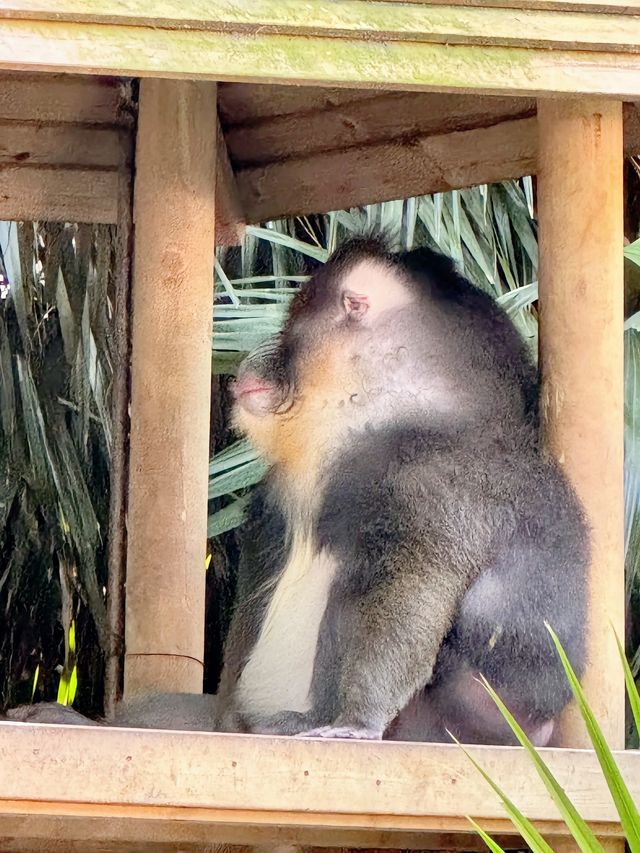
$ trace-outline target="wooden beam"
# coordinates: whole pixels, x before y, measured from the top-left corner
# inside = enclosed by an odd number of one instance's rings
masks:
[[[108,224],[117,222],[119,177],[116,171],[101,171],[63,168],[57,169],[18,166],[0,169],[0,220],[43,220]]]
[[[411,144],[417,138],[493,125],[509,119],[529,117],[535,114],[536,104],[534,99],[489,97],[413,92],[409,93],[387,92],[374,97],[349,102],[310,111],[301,108],[299,113],[280,115],[274,108],[272,116],[249,126],[228,124],[225,134],[226,142],[235,167],[240,168],[313,155],[325,151],[335,151],[382,143]],[[261,87],[263,99],[269,101],[269,91]]]
[[[244,220],[254,222],[286,215],[318,213],[352,205],[359,205],[510,178],[535,173],[537,166],[537,127],[533,119],[501,121],[489,127],[432,136],[411,133],[411,113],[407,106],[405,120],[399,110],[397,125],[403,136],[377,145],[366,145],[240,170],[233,179],[227,155],[219,139],[216,199],[218,244],[235,245],[241,240]],[[28,135],[29,125],[12,125],[0,154],[9,165],[13,158],[14,166],[0,170],[0,216],[5,219],[28,218],[96,222],[115,222],[117,217],[117,175],[70,167],[74,151],[89,165],[92,160],[105,165],[113,160],[111,130],[94,131],[69,125]],[[300,116],[299,142],[287,142],[288,124],[269,120],[266,124],[272,155],[284,156],[288,146],[313,147],[313,137],[305,130],[307,119]],[[640,153],[640,114],[635,106],[625,105],[625,152]],[[519,100],[474,99],[477,105],[463,121],[473,120],[474,109],[491,119],[494,103],[518,105]],[[251,133],[263,133],[261,123],[254,128],[243,128],[242,151],[251,151]],[[20,157],[19,138],[29,144],[30,157],[26,160]],[[46,152],[38,143],[58,139],[62,150],[50,146]],[[442,122],[462,122],[464,112],[460,109]],[[328,120],[338,135],[339,111]],[[93,138],[110,140],[105,148],[91,142]],[[424,118],[416,113],[414,120],[421,124],[431,120],[427,114]],[[470,103],[464,95],[452,100],[460,105]],[[402,103],[416,96],[395,95]],[[374,115],[378,115],[377,98],[371,103]],[[320,145],[329,141],[319,132]],[[522,107],[528,111],[530,104],[523,99]],[[32,161],[43,164],[39,169],[31,165]],[[379,99],[387,105],[388,94]],[[275,137],[276,126],[283,135]],[[439,97],[418,95],[419,99]],[[385,131],[395,132],[392,124]]]
[[[489,127],[432,136],[421,136],[319,154],[299,159],[293,159],[238,171],[236,177],[247,221],[256,222],[281,216],[325,212],[345,207],[409,197],[535,174],[538,160],[537,124],[535,117],[504,121]],[[635,105],[625,105],[625,149],[628,153],[640,151],[640,117]]]
[[[186,81],[146,80],[141,83],[134,192],[133,333],[131,367],[131,419],[126,618],[125,696],[153,691],[201,692],[202,688],[207,497],[207,470],[209,435],[216,167],[216,85]]]
[[[172,29],[167,18],[163,27],[26,19],[26,10],[19,19],[6,17],[0,21],[0,69],[58,71],[172,78],[191,77],[201,79],[342,85],[351,87],[453,91],[499,94],[537,95],[543,93],[606,95],[631,100],[640,95],[640,57],[637,53],[600,52],[581,43],[581,50],[526,48],[419,42],[409,30],[404,41],[387,41],[370,38],[371,31],[365,27],[349,37],[326,34],[311,36],[303,26],[285,35],[245,30],[215,31]],[[250,23],[259,23],[251,0],[243,0],[242,9]],[[634,33],[637,20],[628,16],[633,25],[624,29]],[[365,16],[369,4],[362,2],[362,12]],[[17,15],[5,4],[5,14]],[[225,5],[236,8],[240,3]]]
[[[636,14],[640,9],[640,0],[597,0],[409,0],[412,2],[427,5],[441,4],[455,6],[475,6],[509,8],[518,10],[527,9],[537,9],[551,11],[595,12],[621,14]],[[381,2],[400,3],[407,2],[407,0],[372,0],[372,2]]]
[[[541,321],[542,408],[548,440],[583,501],[592,532],[592,559],[588,637],[589,664],[584,684],[588,699],[612,748],[623,748],[625,733],[624,681],[612,626],[623,641],[625,616],[623,462],[623,165],[622,104],[600,100],[562,101],[540,100],[538,106],[540,169],[538,175],[538,209],[540,249],[539,298]],[[563,741],[573,746],[587,746],[589,742],[582,724],[573,720],[566,727]]]
[[[297,0],[237,0],[233,4],[220,0],[190,0],[177,4],[171,0],[157,0],[151,10],[147,0],[94,0],[89,4],[84,0],[0,0],[0,17],[34,20],[126,25],[240,33],[354,37],[360,36],[385,42],[392,40],[434,42],[445,44],[465,44],[607,50],[612,51],[636,51],[640,45],[640,16],[635,15],[565,10],[560,12],[541,7],[534,9],[521,8],[516,16],[512,10],[489,6],[452,6],[436,3],[397,2],[392,6],[360,0],[345,0],[332,6],[328,15],[325,0],[306,0],[303,17]]]
[[[271,85],[267,87],[263,85],[250,83],[221,83],[218,88],[218,110],[224,126],[251,124],[278,116],[301,114],[332,109],[352,103],[380,97],[383,93],[375,90],[282,85]]]
[[[304,739],[133,730],[4,724],[0,725],[0,834],[5,845],[9,826],[15,837],[41,834],[57,817],[57,833],[68,840],[93,838],[110,819],[109,837],[132,841],[137,833],[148,832],[147,840],[182,842],[207,839],[208,843],[299,843],[424,849],[426,833],[473,832],[462,812],[473,816],[492,832],[514,834],[500,801],[457,745],[309,741]],[[575,806],[601,836],[622,837],[618,819],[595,755],[587,750],[543,750],[543,757]],[[513,748],[474,747],[470,752],[524,812],[549,835],[567,835],[567,830],[524,750]],[[640,796],[640,753],[621,751],[614,756],[636,802]],[[28,820],[14,821],[18,815],[28,815]]]
[[[217,144],[216,187],[216,245],[241,245],[244,234],[245,218],[240,199],[233,169],[230,162],[227,147],[219,119],[216,124]]]
[[[47,166],[54,168],[89,168],[105,170],[117,170],[128,165],[123,159],[123,149],[119,130],[61,125],[57,126],[0,121],[0,167],[11,165]]]
[[[91,125],[126,126],[130,125],[131,117],[121,109],[122,99],[121,82],[115,78],[87,77],[52,74],[46,76],[23,72],[19,74],[0,73],[0,121],[36,122],[43,124],[52,122],[57,124],[70,123]]]

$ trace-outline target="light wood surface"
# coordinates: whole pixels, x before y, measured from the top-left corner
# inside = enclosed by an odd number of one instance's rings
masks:
[[[141,83],[134,194],[133,330],[131,368],[131,422],[126,603],[125,696],[151,692],[201,692],[203,668],[205,565],[209,439],[217,128],[215,84],[186,81],[145,80]]]
[[[543,374],[542,405],[547,439],[583,501],[592,532],[592,559],[588,635],[590,664],[584,682],[587,697],[612,747],[623,748],[625,728],[624,683],[612,625],[624,643],[623,370],[623,176],[622,105],[595,100],[569,102],[541,100],[538,105],[539,142],[538,205],[540,266],[539,283],[541,362]],[[565,724],[564,742],[573,746],[588,746],[588,737],[577,715]]]

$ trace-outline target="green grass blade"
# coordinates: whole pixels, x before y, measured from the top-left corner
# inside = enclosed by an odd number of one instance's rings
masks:
[[[559,810],[568,828],[582,851],[590,851],[602,853],[604,849],[597,839],[588,825],[579,814],[538,753],[516,720],[484,677],[481,680],[485,688],[496,704],[518,740],[528,753],[533,762],[537,772]]]
[[[637,687],[625,653],[617,634],[614,628],[614,634],[619,652],[625,676],[625,682],[630,705],[637,731],[640,732],[640,694]]]
[[[535,826],[523,815],[515,804],[509,799],[501,788],[493,781],[489,775],[457,739],[449,731],[449,734],[500,799],[512,822],[526,843],[534,853],[554,853],[553,849],[549,846]]]
[[[640,816],[616,763],[600,727],[587,703],[583,690],[557,636],[549,624],[545,623],[550,633],[562,663],[575,699],[586,726],[596,754],[620,818],[627,843],[632,853],[640,853]]]
[[[467,816],[467,818],[476,831],[484,841],[492,853],[506,853],[506,851],[496,842],[471,818]]]

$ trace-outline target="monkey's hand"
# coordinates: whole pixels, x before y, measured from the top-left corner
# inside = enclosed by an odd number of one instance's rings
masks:
[[[313,738],[355,739],[362,740],[381,740],[383,736],[383,731],[376,729],[362,728],[342,727],[325,726],[299,733],[296,737]]]

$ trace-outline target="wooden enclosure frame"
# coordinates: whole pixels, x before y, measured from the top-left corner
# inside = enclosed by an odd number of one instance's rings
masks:
[[[133,320],[126,689],[130,695],[156,689],[200,690],[203,653],[204,594],[196,556],[204,558],[210,312],[215,221],[218,242],[238,243],[244,222],[328,210],[539,173],[541,347],[547,436],[585,503],[594,535],[591,605],[591,663],[586,690],[635,797],[640,798],[640,755],[624,751],[623,681],[609,620],[620,630],[624,626],[622,367],[622,152],[640,152],[640,1],[607,0],[306,1],[302,18],[295,0],[157,0],[152,6],[144,0],[0,0],[0,124],[5,144],[0,150],[0,217],[119,222],[133,214],[123,184],[131,178],[135,146]],[[11,850],[51,849],[200,850],[215,842],[370,846],[433,849],[474,845],[467,813],[494,833],[514,834],[499,802],[457,746],[324,742],[225,735],[2,724],[0,728],[0,835]],[[576,748],[544,750],[550,767],[598,834],[619,848],[622,831],[592,751]],[[521,749],[486,747],[471,752],[551,839],[568,833]],[[292,85],[305,84],[300,106],[242,123],[242,86],[270,84],[274,101],[296,95]],[[112,77],[141,78],[138,130],[123,105],[128,98]],[[580,725],[568,714],[563,741],[573,747],[587,747]],[[154,496],[163,495],[162,525],[147,523]],[[398,111],[400,128],[380,130],[390,109]],[[351,125],[340,120],[339,103],[348,104]],[[168,362],[184,394],[166,379]],[[171,612],[158,633],[159,606]],[[372,90],[355,103],[348,90]],[[162,200],[167,186],[176,205]]]

